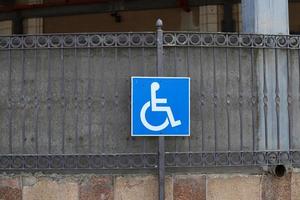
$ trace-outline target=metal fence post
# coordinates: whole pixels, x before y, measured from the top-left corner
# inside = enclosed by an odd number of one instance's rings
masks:
[[[164,200],[165,192],[165,140],[163,136],[161,136],[160,138],[159,136],[158,147],[158,154],[159,164],[158,168],[159,172],[159,200]],[[162,29],[163,23],[161,19],[158,19],[156,22],[157,31],[156,34],[157,56],[157,70],[156,75],[159,76],[163,76],[162,68],[163,66],[163,33]]]

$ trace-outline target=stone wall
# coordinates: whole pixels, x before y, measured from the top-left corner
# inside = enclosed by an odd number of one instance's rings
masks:
[[[19,175],[0,175],[0,200],[7,200],[94,200],[98,199],[105,200],[157,200],[158,189],[156,176],[152,175],[106,175],[86,174],[66,175],[50,174],[46,175],[40,174],[23,174]],[[166,177],[166,200],[263,200],[300,200],[300,173],[295,172],[291,172],[284,177],[278,178],[265,174],[258,174],[254,175],[244,174],[184,174],[171,174]]]

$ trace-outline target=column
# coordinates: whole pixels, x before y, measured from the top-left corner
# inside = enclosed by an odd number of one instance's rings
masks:
[[[254,49],[254,51],[252,59],[254,63],[254,69],[256,72],[258,96],[258,109],[256,150],[289,150],[289,142],[288,99],[288,55],[288,50],[272,48],[267,48],[265,49]],[[242,27],[244,33],[265,34],[289,34],[288,9],[288,0],[242,0]]]
[[[242,0],[243,32],[248,33],[271,34],[289,34],[289,29],[288,6],[288,0]]]

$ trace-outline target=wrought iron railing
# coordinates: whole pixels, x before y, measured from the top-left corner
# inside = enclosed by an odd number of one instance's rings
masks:
[[[156,46],[157,36],[155,32],[146,33],[96,33],[6,36],[0,37],[0,86],[0,127],[1,131],[0,148],[0,170],[105,169],[149,169],[158,168],[157,138],[130,137],[130,76],[156,76]],[[166,138],[165,144],[166,156],[165,167],[255,166],[285,164],[294,165],[300,163],[300,136],[298,132],[300,116],[300,75],[299,36],[184,32],[163,32],[163,63],[162,73],[166,76],[191,76],[191,137]]]

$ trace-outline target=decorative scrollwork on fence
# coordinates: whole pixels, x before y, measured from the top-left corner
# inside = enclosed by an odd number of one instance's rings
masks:
[[[85,48],[108,47],[155,47],[156,42],[155,39],[155,33],[149,33],[110,33],[88,34],[73,34],[51,35],[35,35],[13,36],[4,36],[0,37],[0,49],[23,49],[46,48]]]
[[[233,47],[256,48],[288,48],[299,49],[299,36],[293,35],[270,35],[248,34],[239,34],[235,33],[231,34],[223,33],[201,33],[197,32],[193,33],[185,32],[164,32],[164,46],[192,46],[215,47]]]
[[[0,49],[23,49],[46,48],[86,48],[109,47],[155,47],[156,43],[156,37],[154,32],[138,33],[106,33],[84,34],[71,34],[37,35],[5,36],[0,36]],[[296,35],[270,35],[226,33],[211,33],[189,32],[164,32],[163,39],[164,46],[189,46],[218,47],[228,47],[261,48],[286,48],[299,49],[300,47],[299,43],[300,37]]]
[[[156,154],[119,154],[121,155],[114,154],[110,155],[105,155],[26,155],[0,156],[0,170],[49,170],[68,169],[72,170],[89,169],[122,169],[153,169],[157,168],[158,162],[158,158]],[[252,166],[275,165],[283,164],[286,165],[300,165],[300,151],[270,151],[266,152],[260,151],[262,152],[220,152],[188,153],[166,153],[166,167],[170,168],[191,167],[214,167],[237,166]]]

